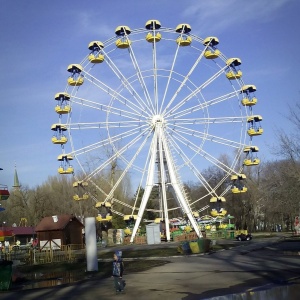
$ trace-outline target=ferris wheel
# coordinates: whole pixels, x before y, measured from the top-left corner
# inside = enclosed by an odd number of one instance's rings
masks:
[[[52,125],[53,135],[52,142],[61,146],[63,152],[57,157],[60,162],[59,174],[73,174],[76,179],[74,186],[82,191],[74,196],[74,200],[88,199],[91,193],[86,191],[87,185],[92,186],[102,196],[93,198],[97,208],[110,212],[106,216],[99,213],[99,220],[111,220],[111,213],[121,214],[125,219],[134,221],[131,243],[135,236],[154,189],[157,191],[157,208],[153,210],[166,225],[166,238],[170,240],[169,218],[177,210],[182,212],[187,218],[199,237],[202,236],[195,217],[203,199],[209,198],[215,215],[223,215],[227,212],[221,208],[226,192],[241,193],[246,191],[245,181],[246,177],[242,172],[244,166],[253,166],[259,164],[257,153],[259,148],[252,143],[253,137],[264,133],[261,126],[262,116],[254,114],[253,107],[257,102],[255,85],[243,83],[240,58],[234,57],[228,58],[219,50],[219,41],[217,37],[202,38],[194,35],[189,24],[180,24],[175,28],[163,28],[158,20],[148,20],[144,28],[132,29],[127,26],[118,26],[113,37],[103,42],[97,40],[89,43],[86,57],[79,63],[71,64],[67,67],[69,76],[65,90],[55,95],[58,122]],[[123,191],[130,186],[137,196],[143,190],[139,204],[137,197],[129,203],[116,196],[121,187]],[[185,187],[185,182],[193,182],[204,191],[199,199],[192,199]],[[202,171],[211,167],[217,168],[221,176],[217,182],[210,180]],[[113,209],[115,203],[125,206],[121,213]],[[229,186],[218,195],[217,189],[225,184]],[[103,179],[108,173],[112,177],[103,185]]]

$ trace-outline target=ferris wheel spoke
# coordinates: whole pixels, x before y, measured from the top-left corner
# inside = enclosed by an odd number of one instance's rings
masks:
[[[204,53],[207,48],[207,45],[200,53],[199,57],[198,57],[189,71],[182,81],[180,85],[177,89],[174,94],[171,98],[163,112],[163,114],[170,108],[177,96],[180,92],[184,86],[185,86],[191,75],[194,71],[202,59],[204,55]],[[162,108],[163,106],[163,102],[161,107]],[[162,113],[161,111],[160,113]]]
[[[168,122],[173,125],[186,125],[205,124],[218,124],[223,123],[221,124],[230,123],[239,123],[246,122],[246,117],[208,117],[207,118],[203,118],[183,119],[168,119]]]
[[[105,162],[89,174],[86,179],[92,178],[93,177],[103,170],[106,167],[112,163],[110,162],[112,162],[123,154],[140,140],[148,131],[148,129],[147,129],[143,131],[140,134],[134,138],[128,143],[119,150],[115,151],[113,155],[109,158],[108,158],[106,162]]]
[[[120,103],[131,109],[131,110],[135,112],[139,115],[145,113],[149,116],[149,112],[145,111],[145,107],[141,106],[142,105],[137,105],[126,97],[122,95],[113,88],[109,86],[92,75],[92,74],[84,72],[85,73],[85,77],[89,82],[102,90]],[[140,104],[139,102],[136,103]]]
[[[141,86],[144,93],[145,98],[148,104],[149,109],[151,110],[152,114],[156,112],[155,111],[154,105],[149,94],[149,92],[140,68],[133,50],[133,48],[130,44],[129,48],[129,52],[133,66],[135,70],[137,76]]]
[[[171,135],[168,134],[170,143],[171,143],[172,147],[176,152],[182,159],[182,160],[187,167],[193,172],[196,177],[205,188],[208,192],[214,192],[212,187],[211,187],[207,181],[203,176],[198,170],[196,166],[192,163],[191,158],[188,157],[185,153],[185,152],[178,144]]]
[[[208,153],[208,152],[201,148],[200,148],[195,144],[188,139],[176,132],[176,133],[174,136],[174,138],[178,140],[181,143],[194,152],[194,154],[200,155],[205,159],[210,162],[217,167],[227,173],[235,173],[235,171],[230,167],[225,164],[213,156]]]
[[[130,161],[128,163],[126,167],[115,184],[112,188],[110,192],[107,196],[105,200],[106,201],[111,198],[117,188],[121,182],[124,177],[128,172],[132,166],[134,162],[137,158],[141,151],[145,146],[145,145],[151,134],[151,132],[148,132],[148,135],[145,137],[143,142],[142,142],[137,150]]]
[[[123,120],[125,121],[117,121],[101,122],[81,123],[70,123],[69,122],[68,127],[73,130],[79,129],[77,130],[94,129],[98,129],[117,128],[137,128],[135,127],[141,128],[139,127],[144,126],[146,125],[142,125],[140,121],[129,121]]]
[[[181,126],[176,125],[170,134],[171,136],[173,132],[174,129],[174,132],[179,132],[179,133],[204,140],[211,141],[209,142],[221,144],[226,146],[238,149],[241,147],[241,142],[223,138],[218,136],[202,132],[203,131],[196,130]]]
[[[94,109],[108,113],[108,112],[118,116],[123,117],[129,118],[135,120],[140,120],[146,116],[143,115],[144,111],[142,109],[138,115],[137,113],[130,111],[126,110],[122,108],[116,108],[103,103],[100,103],[82,98],[74,96],[72,100],[72,104],[82,105],[83,106],[89,108]]]
[[[224,69],[225,70],[227,66],[225,66],[217,72],[201,85],[194,90],[188,95],[185,97],[177,104],[168,111],[164,111],[165,118],[171,114],[174,114],[177,110],[189,101],[194,97],[198,95],[200,92],[217,78],[224,73]]]
[[[154,99],[155,113],[158,114],[158,82],[157,65],[157,55],[156,42],[154,38],[154,41],[152,49],[153,70],[153,75],[154,93]],[[154,31],[154,36],[155,34],[155,29]]]
[[[178,112],[172,113],[170,115],[171,117],[176,118],[181,117],[200,110],[203,110],[214,105],[216,105],[231,99],[237,96],[237,93],[235,92],[231,92],[229,93],[216,98],[209,100],[205,101],[205,100],[201,93],[200,94],[204,102],[203,103],[199,103],[186,109],[177,111]]]
[[[111,142],[115,143],[119,141],[123,140],[129,137],[137,134],[141,132],[141,129],[147,127],[144,125],[143,124],[142,128],[135,128],[130,130],[123,133],[118,134],[114,136],[110,136],[109,138],[104,139],[100,141],[81,148],[76,150],[72,152],[72,154],[78,156],[100,148],[107,147]]]
[[[160,114],[162,114],[162,111],[163,107],[169,87],[171,80],[175,65],[179,51],[179,43],[176,48],[176,50],[173,59],[171,67],[169,73],[166,86],[165,88],[164,95],[163,95],[160,107]],[[181,35],[182,37],[182,34]]]
[[[105,60],[107,64],[118,78],[121,82],[124,88],[125,87],[127,89],[136,101],[136,102],[140,104],[141,108],[146,110],[150,113],[151,113],[151,109],[148,103],[147,105],[138,93],[127,79],[109,56],[108,53],[105,53],[104,49],[103,52],[106,58],[106,60]]]

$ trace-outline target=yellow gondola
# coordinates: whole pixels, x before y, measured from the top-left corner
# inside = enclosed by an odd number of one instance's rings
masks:
[[[240,64],[241,66],[241,60],[238,58],[231,58],[227,60],[226,63],[227,66],[230,67],[230,72],[229,70],[226,74],[226,77],[230,80],[240,79],[242,77],[242,73],[241,70],[236,70],[236,66],[237,68]]]
[[[148,20],[145,25],[145,28],[149,30],[157,30],[161,28],[161,23],[157,20]]]
[[[253,136],[262,135],[263,133],[263,129],[261,128],[256,129],[252,128],[251,128],[247,130],[247,132],[249,136]]]
[[[192,214],[194,218],[199,218],[199,212],[197,211],[193,211]]]
[[[65,125],[57,123],[56,123],[51,126],[51,130],[56,131],[66,131],[67,129],[67,127]]]
[[[226,210],[223,208],[221,208],[222,203],[225,203],[226,201],[225,197],[213,197],[210,199],[210,203],[213,203],[213,207],[214,207],[212,210],[211,215],[215,217],[221,215]],[[213,215],[212,213],[213,211]]]
[[[112,220],[111,209],[112,206],[110,202],[106,201],[107,202],[97,202],[95,206],[98,210],[99,212],[97,218],[96,216],[97,221],[102,222],[108,222]]]
[[[93,41],[89,43],[88,48],[88,49],[92,51],[88,58],[91,63],[102,63],[104,60],[104,55],[101,53],[99,52],[104,48],[104,44],[102,42],[98,41]]]
[[[71,86],[79,86],[83,84],[84,80],[82,76],[80,76],[80,72],[81,73],[83,69],[81,65],[77,64],[70,64],[67,69],[68,73],[69,72],[73,74],[68,78],[68,84]]]
[[[123,219],[124,221],[135,220],[137,219],[137,215],[124,215]]]
[[[63,135],[60,137],[53,136],[51,139],[52,143],[54,144],[58,144],[62,145],[67,143],[68,142],[68,138],[65,136]]]
[[[74,173],[74,168],[70,165],[69,161],[74,159],[73,158],[72,155],[68,154],[62,154],[58,156],[57,160],[62,162],[62,164],[58,169],[58,173],[61,174],[70,174]]]
[[[246,175],[244,174],[235,174],[231,176],[231,180],[233,181],[232,187],[231,189],[232,193],[243,193],[247,191],[247,187],[244,186],[243,181],[245,178],[246,180]]]
[[[128,36],[131,32],[130,28],[127,26],[118,26],[115,31],[115,34],[120,37],[116,42],[116,46],[121,49],[125,49],[129,47],[131,45],[131,41],[128,38]]]
[[[154,36],[153,33],[149,32],[146,36],[146,41],[147,41],[151,43],[158,42],[160,41],[162,37],[160,33],[158,31]]]
[[[77,194],[73,196],[73,200],[78,201],[85,200],[89,199],[89,195],[87,193],[83,194],[82,196],[80,196]]]
[[[232,193],[236,194],[239,193],[243,193],[247,192],[247,187],[245,187],[239,188],[234,186],[231,190],[232,192]]]
[[[60,154],[57,158],[58,161],[68,161],[73,160],[73,156],[69,154]]]
[[[189,34],[191,30],[191,26],[188,24],[180,24],[176,27],[175,31],[178,33],[180,33],[180,35],[176,40],[177,44],[180,46],[189,46],[192,42],[192,37],[187,34]]]
[[[185,36],[187,37],[181,36],[183,37],[178,37],[176,40],[176,41],[179,46],[189,46],[191,44],[192,40],[193,39],[189,36]]]
[[[131,43],[131,41],[127,39],[118,39],[116,42],[116,46],[121,49],[125,49],[130,47]]]
[[[88,58],[91,63],[102,63],[104,60],[104,55],[99,53],[100,54],[90,54],[88,57]]]
[[[259,152],[259,148],[256,146],[252,146],[253,145],[249,146],[246,146],[243,151],[244,153],[248,153],[250,152],[254,153],[255,152]]]
[[[178,33],[187,34],[191,32],[191,26],[188,24],[180,24],[176,27],[175,31]]]
[[[244,85],[241,89],[241,93],[245,93],[249,94],[247,93],[252,93],[256,91],[256,86],[254,85]]]
[[[72,78],[74,77],[69,77],[67,82],[69,82],[67,83],[71,86],[81,86],[84,82],[84,81],[83,77],[80,77],[76,79]]]
[[[210,199],[210,203],[215,203],[219,201],[220,202],[226,202],[226,201],[225,197],[213,197]]]
[[[252,106],[256,104],[257,104],[257,99],[254,94],[254,93],[256,90],[256,86],[254,85],[244,85],[241,89],[240,93],[241,93],[244,95],[242,100],[241,101],[242,105],[245,106]]]
[[[260,159],[259,159],[256,157],[254,157],[253,153],[257,153],[259,150],[260,149],[256,146],[246,146],[244,149],[244,153],[246,153],[246,158],[244,160],[244,165],[247,166],[252,166],[260,164]]]
[[[73,187],[77,189],[77,193],[73,196],[73,199],[76,201],[86,200],[89,199],[89,194],[86,192],[85,192],[84,188],[88,186],[88,182],[82,181],[77,181],[73,183]]]
[[[159,29],[161,26],[160,22],[157,20],[150,20],[146,22],[145,27],[146,29],[151,30],[146,36],[146,41],[151,42],[149,43],[159,42],[161,39],[161,33],[155,31]]]
[[[246,175],[244,174],[233,174],[232,176],[231,174],[231,178],[232,182],[234,180],[242,180],[246,179]]]
[[[102,207],[111,208],[111,203],[107,201],[105,202],[97,202],[95,206],[97,208]]]
[[[100,222],[110,222],[112,220],[112,216],[111,215],[107,215],[104,217],[103,217],[100,215],[99,214],[96,218],[97,221]]]
[[[104,44],[102,42],[98,41],[93,41],[89,43],[88,48],[89,50],[94,51],[99,51],[104,48]]]
[[[54,124],[51,126],[51,130],[56,132],[56,135],[53,136],[51,140],[53,144],[62,144],[60,145],[67,143],[68,140],[67,137],[62,133],[67,130],[67,127],[65,125],[59,124]]]
[[[61,174],[70,174],[74,173],[74,168],[71,166],[67,167],[66,169],[61,166],[61,167],[58,168],[58,173]]]
[[[223,209],[222,209],[219,211],[215,210],[217,209],[212,209],[211,212],[211,216],[215,217],[220,216],[225,216],[227,214],[227,210]]]
[[[220,56],[221,52],[215,47],[219,44],[219,41],[217,37],[208,37],[204,39],[203,44],[205,46],[207,46],[207,48],[204,53],[205,58],[210,59],[215,59]]]
[[[246,97],[245,99],[244,97],[241,101],[242,105],[245,106],[252,106],[257,104],[257,98],[254,97],[250,99]]]
[[[249,130],[248,128],[247,132],[249,136],[254,136],[261,135],[263,132],[263,130],[260,125],[260,121],[262,121],[262,117],[259,115],[255,115],[247,118],[247,121],[249,125]]]
[[[67,101],[71,99],[69,98],[71,98],[69,94],[65,92],[58,92],[60,93],[56,93],[54,98],[56,99],[54,100],[61,101]]]
[[[244,159],[243,163],[244,163],[245,166],[250,166],[259,165],[260,163],[260,159],[256,158],[252,159]]]
[[[118,37],[119,36],[129,35],[131,32],[130,28],[127,26],[121,25],[123,26],[119,26],[115,29],[115,33]]]
[[[61,106],[60,107],[59,105],[55,107],[55,112],[59,114],[67,114],[71,112],[71,107],[69,105]]]
[[[77,187],[81,186],[84,187],[88,186],[88,182],[82,181],[77,181],[73,183],[73,187]]]
[[[66,104],[64,106],[64,103],[67,103],[70,99],[70,95],[68,93],[62,92],[60,93],[56,93],[54,98],[58,101],[58,105],[55,107],[55,111],[59,114],[66,114],[71,112],[71,108],[70,105]]]

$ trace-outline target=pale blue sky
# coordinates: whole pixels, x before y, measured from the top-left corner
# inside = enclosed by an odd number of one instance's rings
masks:
[[[13,182],[14,167],[16,163],[21,184],[33,187],[46,181],[48,176],[57,174],[57,148],[51,142],[51,125],[58,120],[54,110],[54,94],[64,89],[68,74],[66,69],[69,64],[80,62],[87,54],[87,44],[93,40],[106,40],[114,35],[115,28],[119,25],[127,25],[131,28],[143,28],[148,19],[158,19],[164,27],[175,27],[180,23],[187,23],[191,25],[193,33],[201,37],[216,36],[220,39],[220,50],[228,57],[241,57],[244,81],[256,85],[259,102],[255,109],[257,114],[263,115],[264,134],[257,143],[260,149],[260,157],[264,160],[274,159],[270,154],[269,145],[276,144],[275,131],[281,128],[290,131],[290,125],[283,116],[288,115],[288,105],[293,105],[299,98],[300,59],[298,54],[300,46],[299,20],[300,4],[299,0],[214,0],[210,1],[194,0],[187,0],[179,2],[173,0],[145,1],[128,0],[100,1],[80,1],[0,0],[0,63],[1,67],[0,80],[0,166],[4,169],[0,174],[0,182],[12,186]]]

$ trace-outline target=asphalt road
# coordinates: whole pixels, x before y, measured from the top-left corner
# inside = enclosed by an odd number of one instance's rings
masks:
[[[300,292],[300,255],[296,255],[300,248],[300,242],[278,242],[280,238],[270,238],[249,242],[241,242],[241,246],[207,255],[197,255],[182,257],[171,257],[167,259],[171,263],[142,272],[129,274],[124,276],[127,283],[125,294],[116,295],[113,286],[113,282],[111,278],[101,280],[91,279],[64,286],[31,290],[2,292],[0,296],[0,300],[17,299],[27,300],[36,299],[78,299],[82,300],[99,299],[145,299],[154,300],[161,299],[166,300],[170,299],[175,300],[180,299],[184,300],[201,299],[247,299],[298,300]],[[255,298],[258,293],[263,294],[262,298]]]

